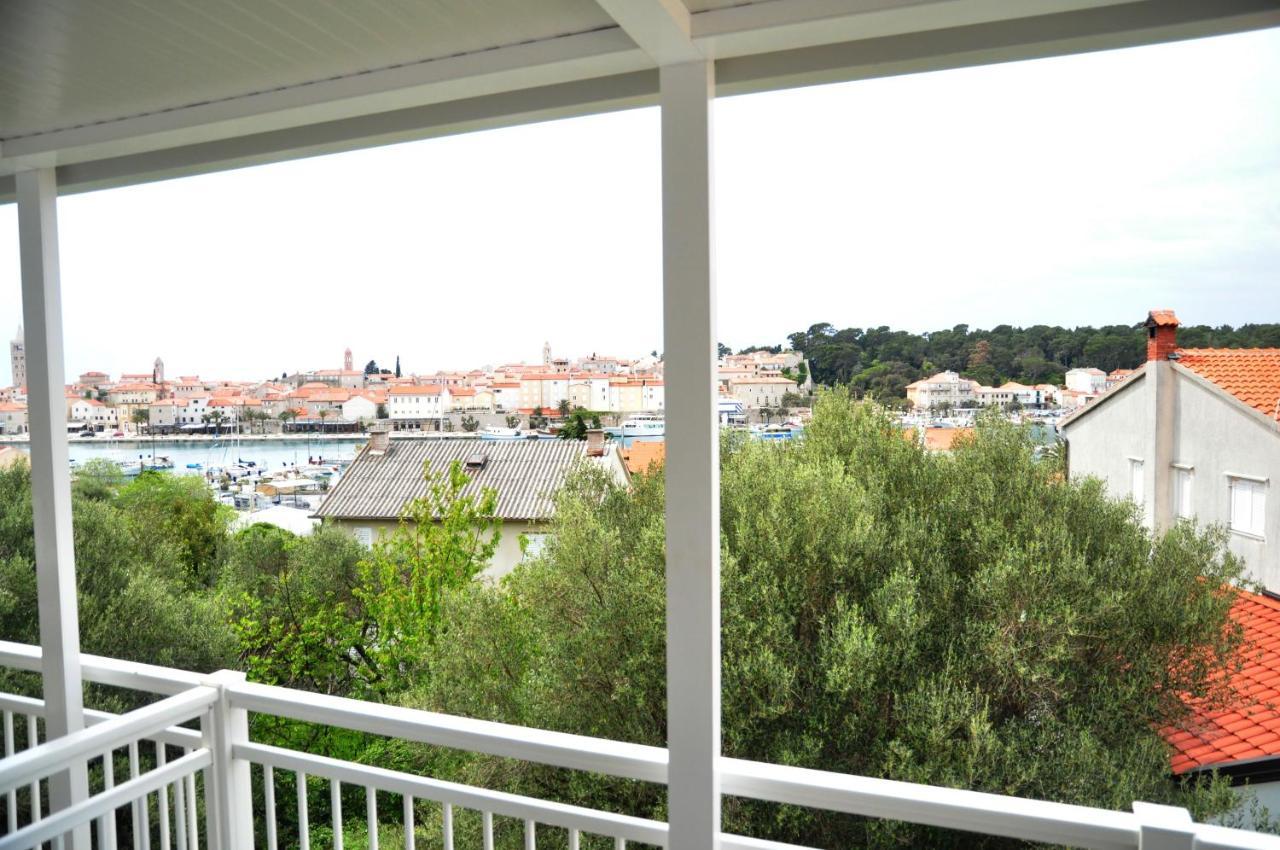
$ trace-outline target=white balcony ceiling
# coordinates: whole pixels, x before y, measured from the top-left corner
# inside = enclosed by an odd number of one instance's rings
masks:
[[[61,192],[72,192],[390,142],[652,103],[657,92],[655,62],[633,15],[669,15],[694,54],[715,58],[720,95],[1116,47],[1280,25],[1279,0],[836,0],[583,0],[131,0],[4,0],[0,5],[0,200],[12,199],[14,171],[56,165]]]

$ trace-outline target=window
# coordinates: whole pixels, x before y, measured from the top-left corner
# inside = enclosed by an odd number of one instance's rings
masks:
[[[1260,537],[1264,536],[1264,516],[1266,489],[1265,481],[1231,477],[1229,481],[1230,493],[1230,526],[1232,531],[1243,534]]]
[[[1142,459],[1136,459],[1130,458],[1131,488],[1130,494],[1134,502],[1140,505],[1144,504],[1144,465]]]
[[[372,547],[373,537],[373,532],[371,527],[355,527],[354,532],[356,539],[363,547],[367,549]]]
[[[1191,518],[1193,514],[1191,497],[1192,493],[1192,469],[1179,467],[1174,470],[1174,508],[1176,515],[1180,518]]]
[[[548,539],[550,535],[543,533],[531,533],[523,536],[524,550],[523,555],[525,560],[529,560],[540,556],[546,547]]]

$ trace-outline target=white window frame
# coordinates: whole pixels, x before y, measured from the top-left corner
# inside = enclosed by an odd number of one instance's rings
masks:
[[[1143,458],[1129,457],[1130,496],[1134,502],[1141,506],[1145,506],[1145,467]]]
[[[1228,527],[1233,534],[1265,541],[1266,499],[1269,482],[1266,478],[1232,473],[1228,473]],[[1239,503],[1244,500],[1241,495],[1246,492],[1250,493],[1247,509]],[[1248,516],[1239,516],[1238,506],[1243,514],[1247,510]]]
[[[1174,488],[1173,499],[1175,516],[1181,519],[1192,519],[1195,515],[1192,502],[1194,483],[1194,469],[1191,465],[1172,463],[1174,471],[1173,478]]]

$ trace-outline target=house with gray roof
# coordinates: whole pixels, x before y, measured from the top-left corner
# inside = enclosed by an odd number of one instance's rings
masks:
[[[544,440],[489,441],[474,439],[390,439],[387,433],[375,433],[314,514],[325,522],[348,529],[367,546],[396,527],[406,503],[428,494],[424,470],[442,474],[457,460],[470,479],[461,494],[479,496],[487,487],[497,491],[497,516],[502,522],[500,542],[486,576],[494,579],[506,574],[524,559],[539,552],[555,512],[554,498],[569,472],[579,463],[600,464],[623,484],[627,479],[626,468],[616,447],[582,441]],[[523,552],[519,540],[523,535],[529,544]]]

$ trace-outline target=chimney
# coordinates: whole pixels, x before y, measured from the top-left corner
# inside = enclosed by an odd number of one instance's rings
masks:
[[[390,426],[386,423],[379,423],[370,426],[369,430],[370,438],[368,449],[369,454],[374,455],[383,455],[389,452],[389,438]]]
[[[587,457],[602,457],[605,453],[605,432],[601,429],[587,429]]]
[[[1176,336],[1177,328],[1180,323],[1173,310],[1151,310],[1144,324],[1148,332],[1147,360],[1167,360],[1177,347]]]

